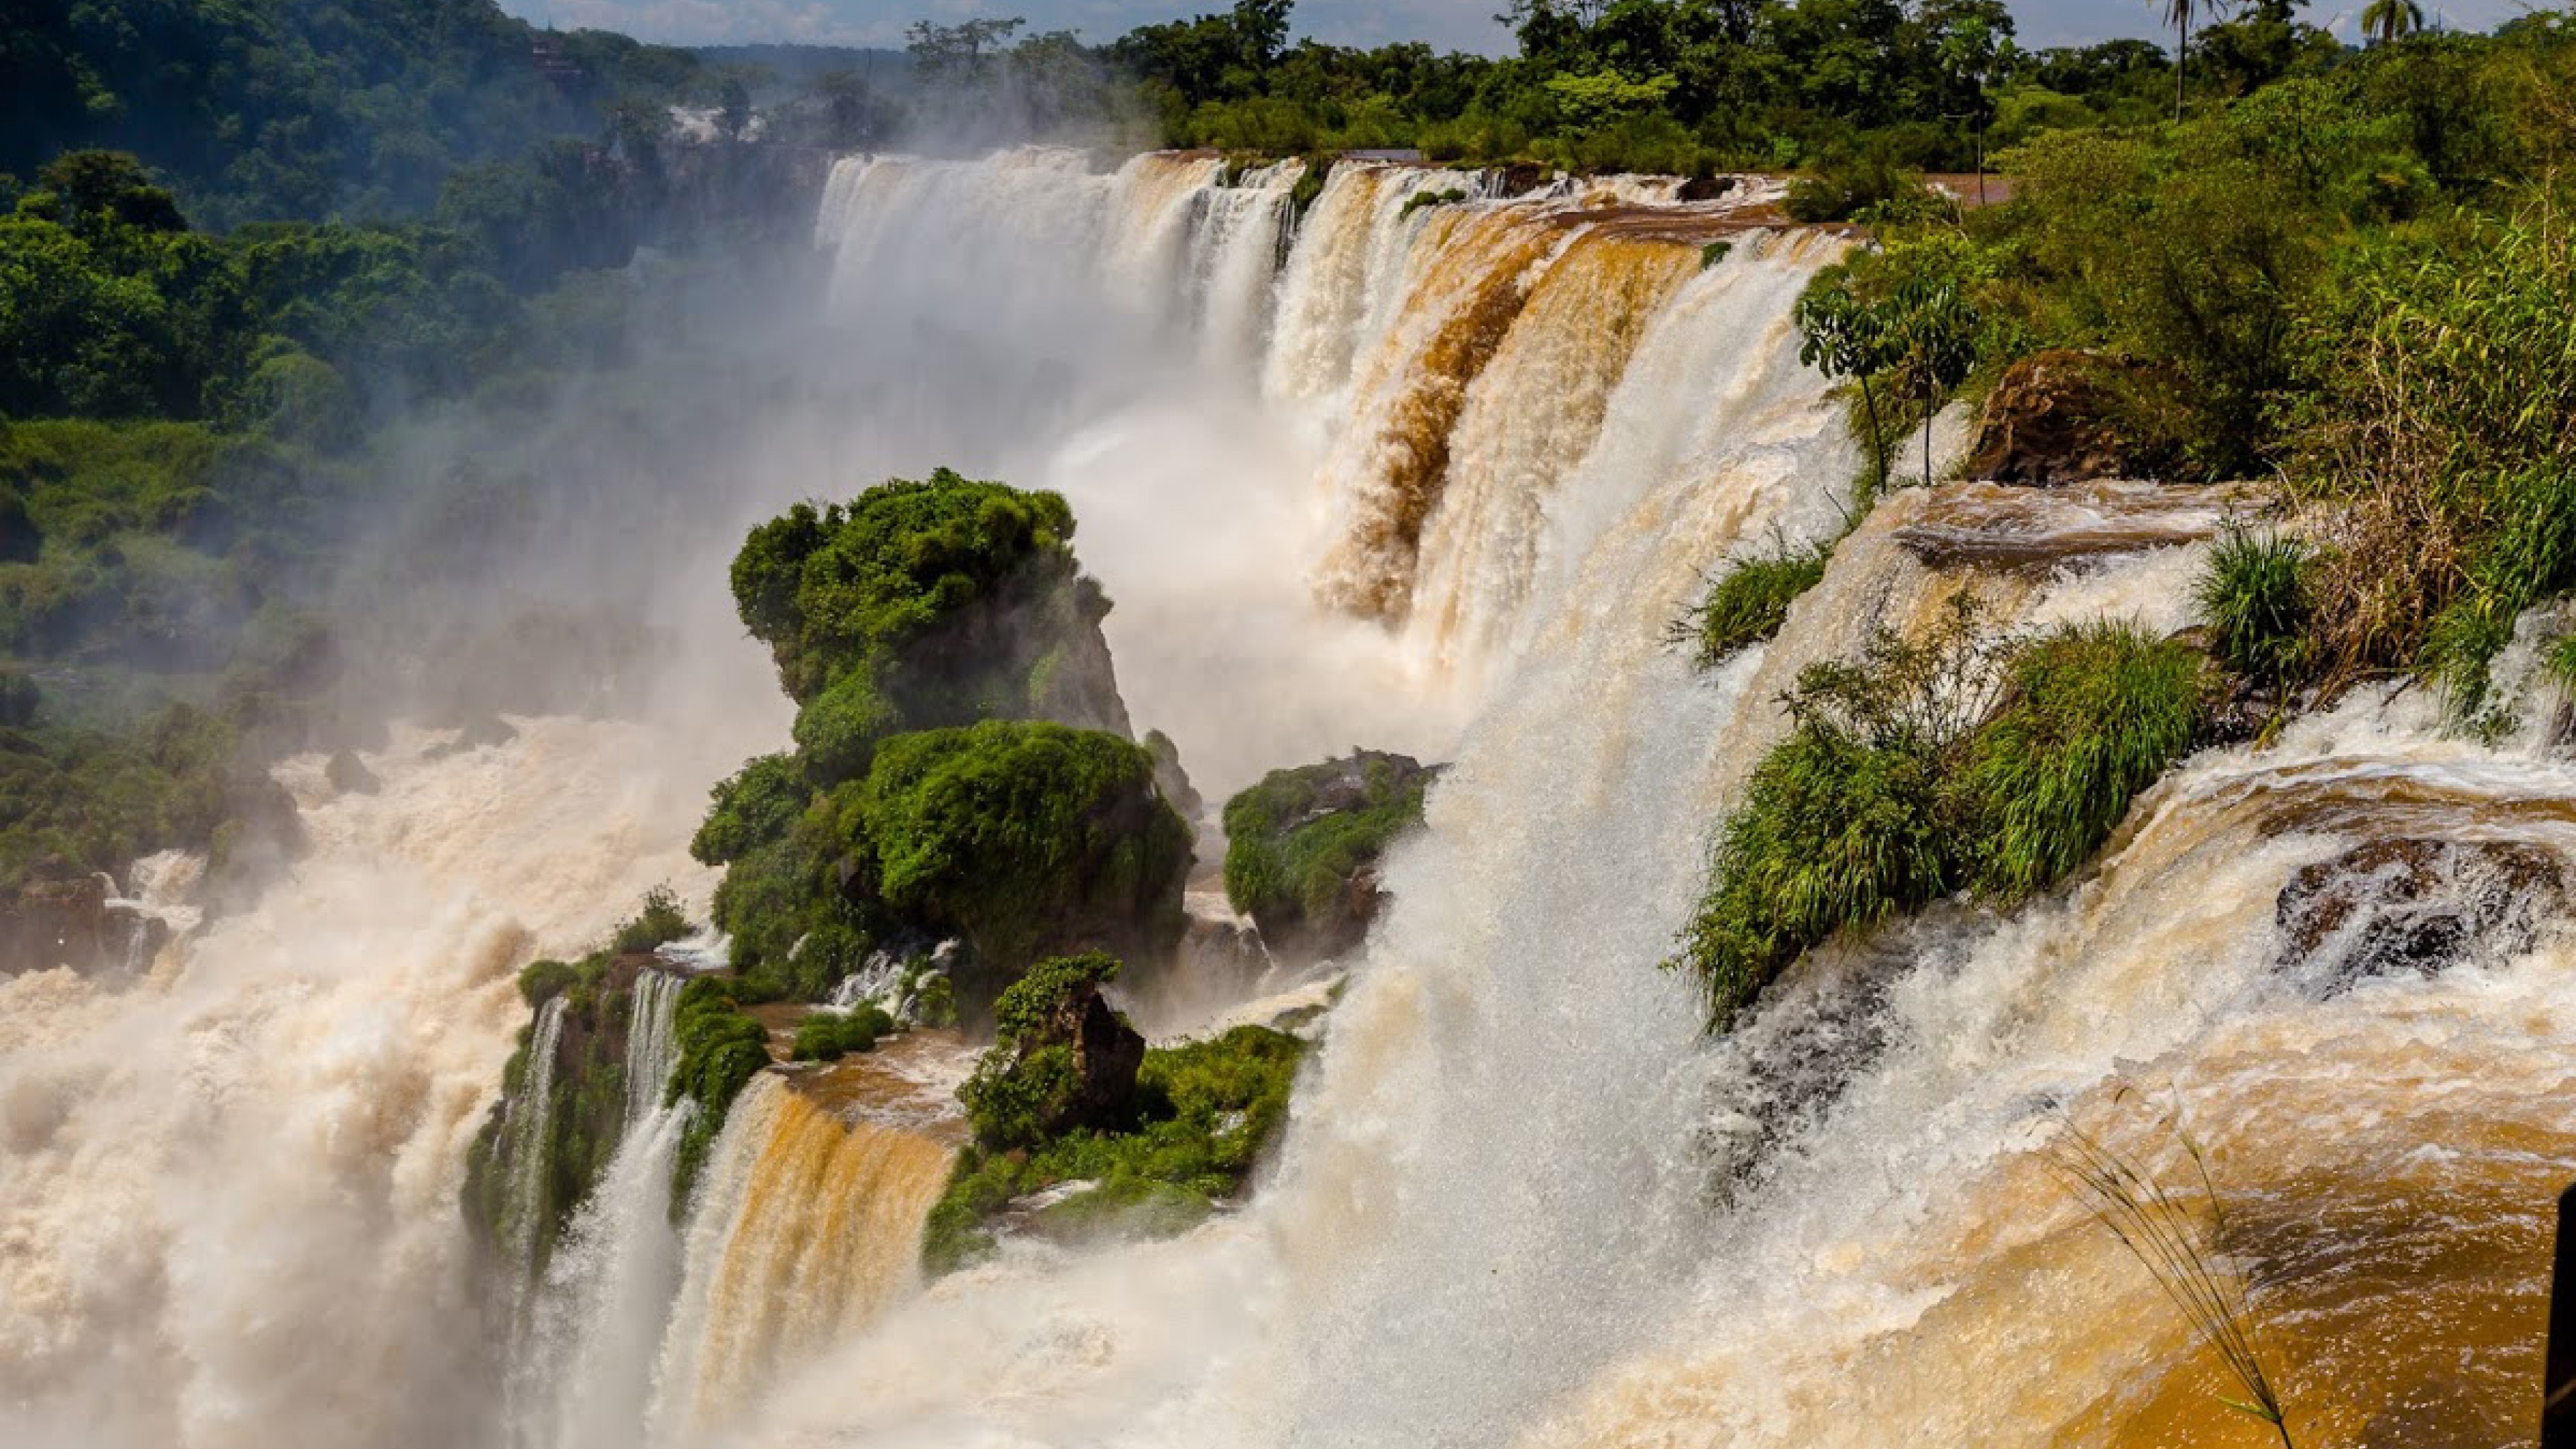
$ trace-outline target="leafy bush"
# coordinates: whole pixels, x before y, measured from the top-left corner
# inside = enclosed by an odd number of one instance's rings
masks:
[[[517,978],[518,991],[530,1009],[540,1008],[547,1001],[571,988],[579,978],[576,968],[571,963],[550,959],[539,959],[522,968]]]
[[[1328,922],[1359,872],[1374,865],[1397,835],[1420,824],[1432,773],[1406,757],[1362,751],[1345,760],[1271,772],[1226,803],[1223,820],[1228,842],[1224,876],[1230,902],[1260,923],[1266,936],[1283,949],[1298,931]]]
[[[612,934],[610,949],[618,954],[633,954],[651,951],[663,944],[685,938],[691,933],[691,927],[675,896],[667,886],[655,886],[648,891],[637,915],[620,924]]]
[[[2458,234],[2413,237],[2349,253],[2333,295],[2303,319],[2304,369],[2317,391],[2298,412],[2300,449],[2292,471],[2303,492],[2342,504],[2329,524],[2313,597],[2324,673],[2337,681],[2377,668],[2411,667],[2440,683],[2460,716],[2472,715],[2486,698],[2488,663],[2510,638],[2518,615],[2576,578],[2576,368],[2576,250],[2536,197],[2531,212],[2508,221],[2467,223]]]
[[[1087,1180],[1098,1184],[1036,1214],[1034,1231],[1074,1240],[1111,1232],[1161,1237],[1187,1230],[1239,1192],[1285,1121],[1303,1042],[1262,1027],[1242,1026],[1213,1039],[1147,1050],[1139,1076],[1139,1120],[1131,1130],[1106,1134],[1078,1130],[1019,1151],[991,1151],[972,1145],[960,1155],[947,1190],[928,1218],[923,1245],[924,1270],[937,1275],[968,1265],[992,1249],[989,1221],[1014,1199],[1066,1182]]]
[[[752,530],[731,568],[732,589],[745,627],[771,647],[785,689],[800,704],[812,701],[833,683],[855,670],[874,676],[894,663],[894,653],[970,605],[997,601],[1014,589],[1070,582],[1074,518],[1061,496],[972,481],[942,468],[926,481],[891,480],[846,505],[800,505]]]
[[[1034,961],[1052,951],[1102,946],[1133,958],[1160,960],[1177,944],[1183,923],[1181,894],[1193,852],[1188,828],[1157,792],[1151,753],[1116,736],[1047,723],[989,720],[970,726],[897,735],[881,744],[868,778],[835,791],[832,804],[843,849],[864,863],[877,900],[899,917],[969,942],[976,975],[957,984],[987,1000]]]
[[[1819,545],[1796,547],[1783,544],[1770,551],[1737,561],[1720,576],[1693,614],[1689,631],[1697,645],[1697,662],[1702,669],[1714,667],[1744,650],[1777,634],[1793,601],[1821,580],[1832,555],[1830,547]]]
[[[812,794],[793,755],[775,754],[757,757],[713,789],[710,811],[691,841],[691,855],[707,866],[731,863],[757,848],[781,841],[809,805]]]
[[[834,1061],[847,1054],[873,1051],[878,1038],[892,1031],[895,1024],[885,1012],[872,1003],[862,1003],[845,1012],[815,1011],[799,1020],[794,1034],[792,1055],[796,1060]]]
[[[2146,639],[2124,624],[2071,625],[2026,641],[1990,637],[1963,594],[1926,638],[1910,641],[1881,632],[1858,660],[1811,665],[1787,699],[1793,729],[1758,765],[1711,848],[1710,883],[1673,963],[1695,973],[1709,1001],[1711,1030],[1724,1030],[1781,970],[1840,930],[1863,929],[1963,888],[2006,904],[2053,885],[2092,853],[2125,812],[2131,799],[2189,746],[2203,713],[2197,662],[2184,645]]]

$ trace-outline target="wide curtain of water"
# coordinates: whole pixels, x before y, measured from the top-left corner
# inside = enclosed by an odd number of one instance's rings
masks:
[[[1302,167],[1148,155],[1105,170],[1078,153],[1026,149],[969,162],[855,157],[835,169],[816,226],[828,344],[663,578],[686,666],[629,721],[529,720],[511,744],[433,759],[396,741],[380,796],[335,795],[290,761],[314,848],[253,910],[221,919],[123,991],[52,971],[0,983],[0,1428],[31,1444],[1240,1446],[2258,1444],[2267,1431],[2218,1405],[2216,1365],[2047,1164],[2070,1123],[2162,1173],[2194,1142],[2234,1206],[2228,1262],[2249,1277],[2300,1443],[2501,1444],[2528,1422],[2549,1189],[2576,1166],[2557,1092],[2576,1028],[2559,924],[2576,776],[2551,753],[2539,685],[2520,736],[2486,744],[2446,734],[2426,700],[2366,694],[2265,744],[2205,750],[2139,801],[2094,868],[2009,916],[1952,903],[1802,966],[1726,1039],[1708,1040],[1691,982],[1661,967],[1699,890],[1707,838],[1784,724],[1777,700],[1800,668],[1929,618],[1961,587],[2017,628],[2107,616],[2180,629],[2192,571],[2236,494],[1907,489],[1872,509],[1774,641],[1702,673],[1670,630],[1729,556],[1841,533],[1856,459],[1824,380],[1798,364],[1793,301],[1845,244],[1631,178],[1505,197],[1484,175],[1345,161],[1305,197]],[[1178,1240],[1066,1250],[1033,1243],[925,1287],[914,1240],[948,1158],[931,1139],[849,1123],[769,1080],[735,1106],[681,1221],[660,1192],[682,1120],[638,1087],[623,1140],[504,1353],[486,1351],[457,1200],[464,1151],[525,1017],[507,978],[536,949],[576,950],[658,879],[705,889],[681,852],[707,784],[785,732],[728,610],[721,565],[744,526],[780,506],[942,466],[1069,496],[1131,716],[1170,735],[1209,796],[1358,744],[1453,762],[1384,874],[1391,901],[1301,1077],[1286,1137],[1247,1205]],[[2367,942],[2387,914],[2455,923],[2463,949],[2389,960]],[[640,990],[629,1071],[667,1072],[669,983]],[[2325,932],[2293,930],[2287,892],[2353,876],[2352,907]]]

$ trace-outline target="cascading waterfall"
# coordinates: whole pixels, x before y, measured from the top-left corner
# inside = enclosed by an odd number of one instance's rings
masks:
[[[1344,161],[1290,235],[1295,163],[1233,175],[1209,156],[1146,156],[1104,173],[1079,152],[1028,149],[967,163],[872,156],[839,165],[816,220],[856,349],[885,349],[888,387],[852,408],[925,407],[903,367],[970,332],[1026,370],[977,397],[984,432],[1032,438],[1014,474],[1073,494],[1139,727],[1165,720],[1214,794],[1323,748],[1395,743],[1454,761],[1384,875],[1393,899],[1299,1088],[1281,1157],[1246,1207],[1174,1242],[1073,1251],[1032,1243],[922,1294],[918,1234],[951,1158],[936,1136],[842,1115],[814,1078],[763,1072],[734,1104],[679,1228],[667,1209],[681,1111],[662,1109],[678,975],[638,981],[623,1140],[551,1262],[507,1427],[529,1449],[702,1442],[1169,1446],[2127,1445],[2235,1443],[2210,1370],[2146,1279],[2052,1178],[2038,1149],[2061,1114],[2145,1160],[2172,1153],[2151,1112],[2176,1104],[2237,1206],[2301,1441],[2490,1446],[2524,1430],[2550,1189],[2576,1166],[2559,1098],[2576,1031],[2565,892],[2576,868],[2576,773],[2532,737],[2490,746],[2444,734],[2425,700],[2364,696],[2263,746],[2208,750],[2142,799],[2094,869],[2008,917],[1952,905],[1802,965],[1725,1041],[1705,1041],[1690,984],[1657,968],[1699,890],[1705,837],[1784,724],[1776,700],[1802,667],[1926,618],[1959,586],[2023,625],[2115,614],[2174,630],[2202,539],[2248,500],[2226,489],[1903,490],[1879,501],[1775,640],[1702,677],[1664,637],[1715,564],[1764,540],[1836,537],[1855,456],[1789,321],[1797,291],[1842,246],[1630,177],[1506,195],[1480,174]],[[781,731],[732,738],[534,721],[504,749],[374,760],[383,796],[329,798],[316,761],[289,768],[318,850],[255,914],[218,921],[122,996],[58,970],[0,982],[0,1437],[40,1445],[419,1445],[491,1441],[455,1206],[463,1151],[524,1015],[507,979],[538,947],[574,948],[683,860],[705,787]],[[1136,665],[1161,630],[1210,629],[1165,677]],[[817,490],[944,460],[875,458]]]
[[[639,973],[633,993],[626,1065],[626,1123],[628,1134],[661,1107],[663,1095],[678,1054],[675,1026],[678,999],[685,980],[673,972],[649,969]]]
[[[775,1076],[762,1076],[746,1089],[718,1138],[687,1239],[680,1302],[663,1345],[651,1421],[663,1436],[692,1436],[719,1426],[767,1377],[862,1329],[910,1292],[917,1280],[921,1223],[945,1184],[950,1148],[919,1134],[868,1121],[846,1121],[816,1105]]]
[[[511,1236],[507,1246],[512,1262],[533,1268],[538,1238],[550,1210],[545,1169],[556,1103],[553,1084],[567,1003],[560,996],[547,1000],[538,1011],[530,1031],[526,1072],[521,1089],[510,1098],[510,1116],[504,1127],[511,1149],[511,1169],[505,1190],[506,1216]]]

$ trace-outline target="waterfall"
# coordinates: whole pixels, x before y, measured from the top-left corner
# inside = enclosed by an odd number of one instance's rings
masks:
[[[589,1198],[568,1226],[551,1262],[536,1313],[536,1331],[511,1365],[512,1420],[518,1442],[534,1449],[619,1449],[639,1442],[663,1320],[679,1282],[679,1237],[669,1214],[670,1182],[678,1142],[696,1107],[686,1100],[670,1108],[654,1107],[627,1131]]]
[[[39,1445],[386,1446],[493,1442],[495,1385],[527,1449],[742,1443],[1332,1446],[2131,1446],[2215,1442],[2211,1368],[2145,1277],[2050,1174],[2042,1146],[2068,1120],[2146,1162],[2173,1162],[2172,1109],[2208,1154],[2280,1340],[2299,1443],[2500,1444],[2523,1433],[2540,1338],[2550,1190],[2576,1170],[2562,1087],[2576,1048],[2576,770],[2538,737],[2462,738],[2417,693],[2367,690],[2261,744],[2208,748],[2139,800],[2093,867],[2012,913],[1955,901],[1814,954],[1715,1042],[1689,982],[1659,968],[1702,887],[1705,842],[1786,725],[1778,700],[1803,668],[1925,620],[1961,587],[2022,628],[2109,615],[2176,631],[2209,536],[2258,497],[2228,488],[1901,489],[1879,500],[1773,640],[1703,674],[1665,636],[1729,556],[1839,536],[1855,455],[1822,379],[1798,362],[1793,300],[1846,243],[1637,177],[1503,190],[1482,174],[1345,159],[1291,227],[1299,168],[1029,149],[963,162],[876,155],[839,164],[815,220],[846,369],[815,376],[836,425],[745,462],[782,502],[951,461],[1071,497],[1083,556],[1119,604],[1106,625],[1137,725],[1165,728],[1214,799],[1280,765],[1367,743],[1452,762],[1383,874],[1391,900],[1299,1083],[1285,1140],[1244,1204],[1175,1241],[1071,1248],[1026,1242],[924,1293],[915,1259],[951,1150],[804,1068],[761,1072],[733,1106],[676,1229],[666,1194],[684,1109],[663,1110],[680,973],[646,971],[633,994],[623,1139],[550,1263],[522,1358],[503,1369],[479,1340],[458,1203],[464,1156],[525,1013],[510,978],[539,951],[578,952],[657,880],[704,888],[682,850],[713,782],[785,728],[677,669],[668,695],[720,703],[690,726],[530,720],[511,744],[431,760],[398,731],[376,796],[332,795],[317,758],[282,766],[315,848],[255,909],[206,924],[124,989],[53,970],[0,983],[0,1437]],[[540,1134],[559,1010],[536,1021],[515,1136]],[[722,569],[671,577],[722,611]],[[892,955],[848,987],[853,1000],[896,979]]]
[[[561,995],[547,1000],[539,1009],[531,1027],[521,1086],[509,1099],[504,1129],[508,1144],[509,1171],[505,1191],[505,1212],[511,1236],[508,1245],[511,1260],[527,1273],[535,1271],[537,1244],[552,1207],[546,1169],[550,1160],[549,1145],[556,1106],[553,1085],[566,1005]]]
[[[759,745],[763,733],[564,719],[522,719],[508,744],[432,758],[436,735],[400,728],[366,762],[383,783],[377,794],[333,791],[321,755],[288,760],[276,773],[296,802],[307,850],[261,897],[189,932],[149,976],[132,984],[43,971],[0,982],[0,1237],[0,1441],[39,1446],[307,1449],[490,1442],[496,1351],[471,1289],[477,1264],[460,1204],[467,1148],[493,1104],[514,1036],[530,1022],[512,978],[536,954],[578,954],[661,881],[701,900],[708,880],[683,849],[710,781]]]
[[[678,998],[685,982],[679,975],[667,971],[647,969],[637,974],[631,1000],[626,1063],[626,1133],[631,1137],[641,1122],[658,1110],[678,1054],[675,1025]]]
[[[846,1121],[815,1105],[774,1075],[763,1075],[737,1101],[716,1143],[687,1240],[679,1308],[672,1318],[655,1385],[653,1421],[665,1436],[711,1429],[768,1377],[867,1326],[910,1291],[917,1280],[921,1224],[945,1184],[950,1149],[925,1137],[868,1121]]]

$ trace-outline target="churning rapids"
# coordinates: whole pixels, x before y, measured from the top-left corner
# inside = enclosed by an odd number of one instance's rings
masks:
[[[2038,494],[1967,484],[1900,491],[1875,508],[1774,642],[1702,677],[1665,634],[1729,551],[1837,533],[1854,458],[1819,376],[1799,366],[1791,303],[1841,241],[1767,223],[1760,193],[1685,203],[1671,182],[1626,178],[1501,197],[1485,175],[1346,162],[1297,218],[1295,162],[1232,176],[1218,159],[1148,155],[1101,175],[1075,153],[1031,149],[970,162],[842,161],[817,222],[853,378],[667,585],[710,641],[635,720],[526,719],[512,742],[435,757],[409,732],[370,758],[381,793],[334,795],[314,759],[284,764],[313,848],[259,904],[182,937],[128,984],[45,970],[0,981],[0,1441],[31,1446],[823,1445],[984,1446],[2258,1445],[2268,1430],[2212,1408],[2217,1373],[2144,1275],[2048,1171],[2040,1145],[2064,1119],[2152,1160],[2177,1108],[2232,1196],[2305,1442],[2427,1447],[2513,1443],[2535,1419],[2548,1203],[2575,1166],[2576,938],[2495,862],[2576,857],[2576,770],[2555,746],[2557,702],[2529,683],[2521,734],[2491,746],[2445,735],[2420,697],[2361,698],[2262,747],[2205,751],[2141,799],[2092,870],[2008,919],[1951,908],[1804,964],[1728,1039],[1705,1041],[1689,983],[1658,968],[1699,887],[1706,835],[1782,722],[1776,698],[1793,674],[1972,587],[2021,622],[2117,615],[2176,630],[2194,559],[2245,493],[2105,487]],[[751,517],[941,463],[1070,496],[1133,717],[1170,734],[1211,796],[1358,742],[1455,760],[1387,874],[1392,899],[1301,1083],[1281,1154],[1246,1208],[1173,1242],[1072,1252],[1030,1244],[925,1289],[913,1261],[949,1140],[882,1108],[852,1121],[765,1080],[730,1115],[689,1222],[656,1210],[679,1122],[647,1094],[510,1346],[487,1342],[457,1205],[465,1151],[521,1021],[510,974],[536,951],[578,949],[656,880],[705,896],[683,848],[709,782],[785,733],[754,648],[724,618],[720,561]],[[2355,858],[2345,915],[2301,938],[2283,892]],[[667,993],[644,992],[632,1066],[668,1071]],[[2382,931],[2444,924],[2466,947],[2389,962]]]

